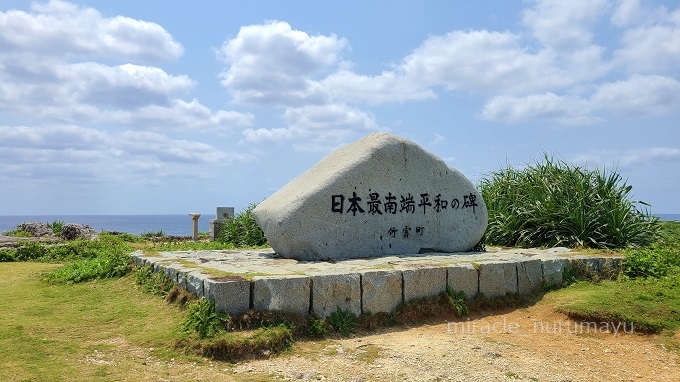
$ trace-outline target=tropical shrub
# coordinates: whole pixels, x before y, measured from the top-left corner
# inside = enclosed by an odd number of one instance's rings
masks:
[[[252,214],[252,210],[256,207],[257,203],[252,203],[243,211],[238,214],[232,219],[224,222],[220,230],[219,239],[221,242],[233,244],[236,247],[255,247],[267,245],[267,241],[262,230],[256,223]]]
[[[629,197],[632,187],[623,180],[620,174],[597,169],[595,170],[574,166],[562,161],[556,161],[546,155],[543,162],[528,166],[519,170],[510,167],[490,174],[481,180],[479,187],[489,212],[489,223],[485,238],[489,244],[526,247],[547,246],[558,246],[604,248],[621,248],[629,246],[644,246],[656,240],[659,234],[659,221],[649,213],[644,202],[631,201]]]

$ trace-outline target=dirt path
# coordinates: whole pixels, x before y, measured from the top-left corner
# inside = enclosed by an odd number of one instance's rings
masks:
[[[631,334],[611,333],[602,333],[604,327],[601,323],[597,330],[587,325],[581,326],[554,311],[547,301],[533,307],[499,315],[475,318],[458,324],[444,323],[350,339],[316,344],[309,343],[301,345],[294,355],[272,360],[244,363],[235,368],[234,372],[258,371],[292,379],[296,377],[345,381],[400,380],[494,381],[505,380],[559,381],[590,381],[597,380],[620,381],[680,381],[680,367],[678,355],[664,349],[663,344],[669,338]]]
[[[673,352],[666,347],[680,343],[680,333],[673,336],[620,333],[624,330],[619,327],[619,333],[604,333],[601,323],[597,329],[568,320],[566,316],[554,312],[549,297],[532,307],[491,316],[479,316],[457,324],[444,322],[412,328],[399,328],[370,335],[351,338],[297,343],[291,353],[269,359],[242,362],[235,364],[207,361],[192,364],[158,361],[150,352],[140,349],[118,354],[113,358],[129,358],[124,363],[131,361],[130,356],[136,355],[132,366],[144,380],[195,380],[275,381],[282,380],[368,381],[575,381],[680,381],[680,359],[677,349]]]

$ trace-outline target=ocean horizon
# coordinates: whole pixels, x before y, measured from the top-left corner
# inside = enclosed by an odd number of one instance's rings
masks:
[[[68,223],[86,224],[97,232],[108,231],[125,232],[138,235],[148,232],[162,232],[168,235],[179,236],[192,236],[192,221],[188,214],[178,214],[176,215],[26,215],[0,216],[0,234],[12,230],[18,225],[25,222],[38,222],[51,223],[55,221],[61,221]],[[215,214],[201,214],[199,221],[199,232],[209,232],[209,221],[216,218]],[[654,214],[664,221],[680,221],[680,214]]]
[[[51,223],[55,221],[62,221],[66,223],[86,224],[97,232],[108,231],[125,232],[138,235],[148,232],[156,232],[161,231],[167,235],[178,236],[192,236],[192,220],[188,214],[178,214],[176,215],[26,215],[0,216],[0,233],[12,230],[18,225],[25,222],[38,222]],[[216,218],[215,213],[205,213],[199,219],[199,232],[209,232],[209,221]]]

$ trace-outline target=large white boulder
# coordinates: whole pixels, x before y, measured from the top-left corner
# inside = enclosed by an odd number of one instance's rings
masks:
[[[452,252],[469,251],[478,243],[487,227],[488,215],[485,203],[473,184],[461,173],[413,142],[400,137],[384,133],[375,133],[330,153],[314,166],[294,179],[257,206],[252,213],[272,247],[280,256],[302,260],[326,260],[412,254],[430,252]]]

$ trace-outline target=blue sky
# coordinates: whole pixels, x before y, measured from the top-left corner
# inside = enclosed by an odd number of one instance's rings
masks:
[[[457,1],[347,1],[334,3],[313,1],[231,1],[209,2],[163,1],[4,1],[0,5],[0,215],[43,214],[139,214],[214,213],[215,206],[234,206],[238,210],[262,200],[334,149],[376,131],[385,131],[411,139],[442,158],[476,182],[490,172],[509,165],[517,167],[540,160],[545,152],[573,164],[618,170],[633,188],[633,199],[651,203],[653,213],[680,213],[680,7],[676,1],[620,0],[481,2]]]

